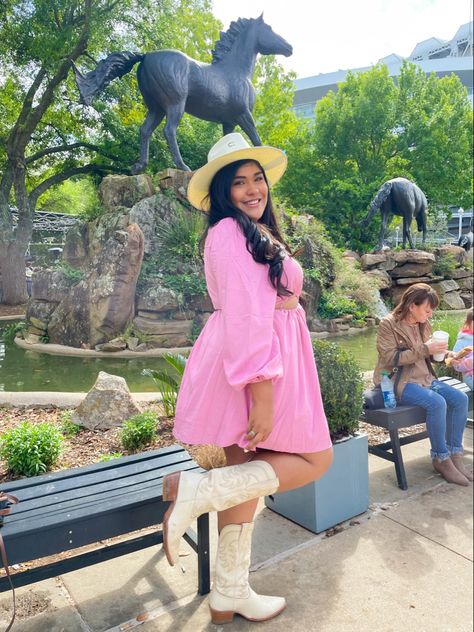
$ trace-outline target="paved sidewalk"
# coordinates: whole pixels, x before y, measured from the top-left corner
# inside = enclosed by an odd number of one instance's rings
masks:
[[[371,507],[367,513],[344,525],[344,530],[331,537],[312,534],[260,505],[255,527],[251,580],[253,587],[261,593],[286,595],[288,607],[278,618],[259,625],[235,616],[233,624],[224,627],[211,625],[206,599],[196,595],[197,578],[195,554],[184,544],[180,567],[169,567],[160,548],[136,553],[18,590],[20,598],[28,593],[48,610],[17,622],[12,632],[123,632],[136,629],[145,632],[204,632],[261,630],[290,632],[400,632],[472,632],[472,536],[473,488],[446,484],[430,467],[427,440],[403,447],[409,487],[405,493],[397,487],[393,464],[369,455]],[[466,433],[466,460],[472,462],[472,432],[470,428]],[[0,620],[9,601],[7,593],[0,596]],[[215,552],[215,534],[210,551]]]

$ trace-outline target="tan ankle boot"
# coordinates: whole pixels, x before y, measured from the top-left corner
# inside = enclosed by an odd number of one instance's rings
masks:
[[[219,536],[216,564],[213,586],[209,598],[209,605],[213,624],[217,625],[232,622],[235,613],[251,621],[265,621],[274,617],[281,613],[287,605],[284,597],[266,596],[257,594],[250,587],[248,582],[251,553],[251,540],[253,528],[253,523],[235,524],[224,526]]]
[[[451,458],[443,460],[433,459],[432,463],[435,470],[442,475],[442,476],[447,482],[456,484],[464,486],[468,486],[469,482],[467,478],[456,468]]]
[[[174,565],[178,558],[180,540],[195,518],[206,512],[224,510],[246,501],[274,493],[279,488],[279,480],[270,464],[262,460],[255,460],[242,464],[213,469],[203,474],[185,471],[166,475],[163,480],[163,500],[172,501],[163,518],[163,545],[169,564]]]
[[[466,468],[463,462],[462,454],[454,454],[450,456],[453,463],[457,470],[463,474],[468,480],[472,482],[474,478],[472,472],[467,469]]]

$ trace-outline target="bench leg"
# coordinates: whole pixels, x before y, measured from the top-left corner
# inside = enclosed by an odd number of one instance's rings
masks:
[[[408,488],[405,471],[401,449],[399,437],[397,428],[390,428],[389,432],[392,450],[398,483],[399,487],[403,490],[407,490]]]
[[[204,595],[210,592],[210,570],[209,547],[209,514],[206,513],[200,516],[197,520],[197,535],[198,547],[197,551],[198,561],[198,591],[200,595]]]

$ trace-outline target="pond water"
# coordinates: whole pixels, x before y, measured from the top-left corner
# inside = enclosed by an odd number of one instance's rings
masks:
[[[125,378],[129,387],[132,392],[151,392],[157,390],[152,379],[141,375],[143,369],[148,368],[162,370],[169,366],[160,358],[121,359],[117,358],[91,358],[60,356],[55,356],[34,351],[26,351],[13,344],[6,344],[3,340],[3,331],[6,325],[13,321],[5,322],[0,321],[0,391],[47,391],[86,392],[91,388],[96,379],[98,372],[102,370]],[[351,335],[327,338],[351,353],[355,357],[362,371],[372,370],[376,363],[376,328]],[[463,322],[465,312],[446,312],[441,316],[444,328],[449,322],[456,331]]]

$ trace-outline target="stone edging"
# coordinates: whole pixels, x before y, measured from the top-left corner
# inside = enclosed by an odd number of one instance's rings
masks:
[[[164,348],[158,348],[140,352],[136,352],[128,350],[113,352],[96,351],[91,349],[80,349],[63,345],[38,343],[30,344],[26,342],[22,338],[16,337],[14,342],[21,348],[27,350],[36,351],[52,355],[103,358],[120,358],[129,359],[157,357],[162,357],[165,353],[180,354],[191,352],[192,347]]]
[[[10,315],[0,316],[0,323],[1,321],[20,320],[25,320],[25,316],[24,314],[20,314],[18,315]]]
[[[52,391],[12,392],[0,391],[0,406],[15,407],[30,407],[47,408],[52,407],[69,409],[70,408],[76,408],[82,401],[86,397],[87,393],[83,392],[58,392]],[[157,392],[144,392],[136,393],[132,392],[131,395],[133,400],[138,404],[145,404],[161,400],[161,395]]]

